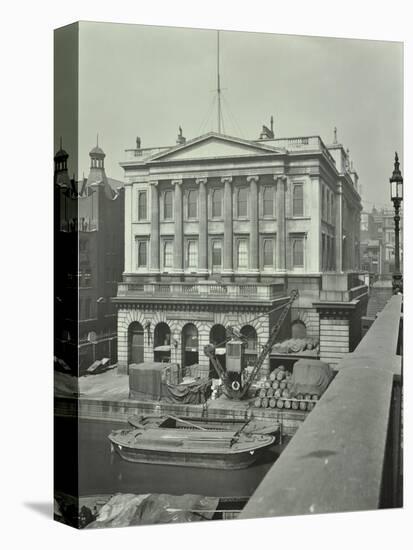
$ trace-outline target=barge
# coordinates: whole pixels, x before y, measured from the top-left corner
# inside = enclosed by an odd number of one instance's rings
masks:
[[[246,468],[256,461],[263,453],[269,447],[274,443],[275,437],[270,435],[243,433],[242,428],[236,432],[232,431],[199,429],[195,430],[183,430],[172,428],[155,428],[146,429],[116,430],[110,433],[108,437],[114,452],[118,453],[122,459],[130,462],[163,465],[170,465],[218,469],[241,469]]]

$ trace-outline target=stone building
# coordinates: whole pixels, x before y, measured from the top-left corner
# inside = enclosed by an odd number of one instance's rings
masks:
[[[55,355],[66,362],[73,371],[84,372],[95,360],[107,358],[114,364],[117,357],[117,335],[116,310],[110,299],[116,295],[117,284],[122,278],[124,262],[124,193],[123,184],[106,176],[104,165],[105,152],[98,145],[90,151],[90,171],[87,179],[76,182],[68,176],[68,154],[62,148],[55,154],[55,268],[56,304]]]
[[[279,313],[273,310],[285,302],[291,288],[299,288],[300,296],[292,311],[292,320],[299,318],[305,323],[308,335],[321,339],[324,298],[329,302],[327,319],[331,319],[331,304],[336,304],[337,334],[342,336],[341,321],[346,330],[337,352],[330,345],[330,323],[323,353],[333,362],[351,347],[349,311],[358,307],[350,293],[350,281],[361,287],[348,273],[359,268],[359,239],[361,207],[357,175],[350,166],[348,154],[336,141],[327,147],[319,136],[280,139],[264,126],[259,140],[246,140],[212,132],[186,142],[180,130],[176,146],[142,149],[139,137],[136,148],[126,150],[126,159],[120,163],[125,173],[125,264],[123,278],[115,301],[118,308],[118,370],[126,373],[129,364],[142,361],[171,360],[185,367],[198,363],[202,373],[208,374],[210,366],[203,352],[204,345],[211,341],[218,345],[224,342],[228,325],[234,326],[243,333],[248,342],[247,353],[252,361],[262,348]],[[340,279],[336,293],[331,297],[331,279],[322,278],[323,274],[333,274]],[[342,314],[342,301],[348,301],[346,312]],[[269,357],[262,368],[270,368]]]
[[[387,209],[383,208],[379,210],[374,207],[371,212],[363,212],[361,222],[361,258],[363,270],[364,269],[381,276],[390,276],[394,270],[395,256],[395,244],[394,211],[391,207]],[[403,214],[401,211],[400,230],[400,246],[401,262],[403,257]]]

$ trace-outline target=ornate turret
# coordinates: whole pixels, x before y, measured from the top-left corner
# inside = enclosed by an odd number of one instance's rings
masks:
[[[102,184],[106,181],[106,177],[104,165],[104,159],[106,155],[103,150],[99,147],[98,134],[97,137],[96,146],[90,151],[89,155],[91,160],[89,176],[88,175],[87,186],[89,187],[92,185]]]
[[[55,184],[62,186],[69,186],[70,181],[69,181],[67,161],[69,157],[68,153],[63,149],[62,144],[62,139],[60,136],[60,148],[56,153],[54,157],[54,166]]]

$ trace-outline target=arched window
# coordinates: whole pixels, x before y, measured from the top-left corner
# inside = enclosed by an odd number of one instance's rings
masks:
[[[300,217],[304,215],[303,195],[303,185],[301,184],[295,184],[293,190],[293,216],[298,217]]]
[[[188,351],[198,350],[198,331],[195,325],[191,323],[187,323],[189,324],[185,325],[182,331],[182,343],[185,350]]]
[[[302,238],[298,238],[300,239],[295,239],[293,242],[293,267],[303,267],[304,265],[304,242]]]
[[[164,220],[168,220],[173,218],[173,193],[170,189],[164,193]]]
[[[161,322],[156,325],[154,332],[154,347],[163,346],[169,346],[171,343],[171,331],[169,326],[165,322]]]
[[[222,190],[220,189],[215,189],[212,194],[212,217],[221,217],[222,215]]]
[[[265,239],[263,243],[263,261],[264,267],[273,267],[274,261],[274,244],[272,239]]]
[[[173,245],[172,241],[167,241],[164,243],[163,260],[163,267],[166,268],[171,268],[173,265]]]
[[[144,360],[144,331],[142,325],[138,322],[134,322],[129,325],[128,332],[128,364],[135,363],[142,363]]]
[[[237,201],[237,213],[238,217],[247,217],[247,207],[248,195],[248,191],[246,187],[243,187],[238,190]]]
[[[273,216],[274,212],[274,211],[273,188],[268,186],[266,186],[265,188],[264,186],[263,197],[263,215],[266,216]]]
[[[198,266],[198,242],[192,240],[188,242],[187,253],[187,267],[190,268],[195,268],[195,270]]]
[[[255,328],[250,325],[245,325],[247,326],[242,327],[240,331],[241,335],[243,336],[246,341],[247,344],[246,349],[250,351],[256,351],[257,349],[257,333],[255,329]]]
[[[197,218],[197,208],[198,192],[195,190],[191,190],[188,192],[187,203],[187,217],[190,218]]]
[[[242,239],[238,241],[237,250],[237,264],[239,269],[246,269],[248,266],[248,245],[246,239]]]

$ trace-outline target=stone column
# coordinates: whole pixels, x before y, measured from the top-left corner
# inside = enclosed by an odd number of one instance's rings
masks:
[[[153,180],[150,187],[151,197],[151,228],[150,243],[151,255],[150,268],[152,272],[159,272],[160,265],[159,262],[159,252],[160,248],[159,243],[160,238],[159,231],[159,201],[158,182]]]
[[[199,187],[199,261],[198,272],[204,275],[208,274],[208,214],[207,191],[207,178],[199,178],[195,180]]]
[[[276,267],[277,271],[286,271],[286,210],[285,206],[286,202],[286,195],[287,177],[284,175],[273,175],[277,185],[276,190],[276,207],[277,227],[276,250]]]
[[[232,186],[232,176],[221,178],[221,181],[224,185],[224,246],[223,255],[224,253],[223,262],[223,274],[233,274],[233,219]]]
[[[336,244],[335,248],[336,254],[336,272],[343,272],[343,236],[342,199],[343,199],[342,192],[342,184],[340,181],[338,184],[338,193],[335,197],[335,209],[336,231]]]
[[[258,219],[258,186],[259,176],[253,175],[255,176],[248,176],[247,181],[250,185],[250,244],[249,248],[250,262],[250,271],[256,274],[259,272],[259,242]]]
[[[183,217],[182,194],[182,179],[178,180],[173,180],[172,184],[175,190],[174,199],[174,213],[175,225],[174,248],[174,273],[183,273]]]

